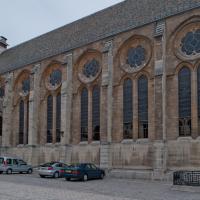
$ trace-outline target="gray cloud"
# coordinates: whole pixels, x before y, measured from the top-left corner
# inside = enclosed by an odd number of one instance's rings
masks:
[[[42,34],[64,25],[88,15],[107,7],[122,1],[124,0],[0,0],[1,9],[0,14],[1,23],[0,30],[0,35],[4,36],[8,38],[8,42],[11,47],[35,37]]]

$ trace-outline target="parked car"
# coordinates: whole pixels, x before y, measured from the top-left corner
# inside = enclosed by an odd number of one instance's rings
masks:
[[[27,164],[26,162],[19,158],[12,157],[0,156],[0,174],[2,174],[4,172],[8,174],[12,174],[14,172],[22,173],[24,172],[28,174],[30,174],[34,171],[33,170],[32,166]]]
[[[66,168],[69,166],[64,163],[60,162],[48,162],[50,163],[46,163],[42,165],[40,165],[39,172],[39,174],[41,178],[50,177],[56,178],[63,177],[64,173],[64,168]]]
[[[105,175],[105,171],[97,167],[93,164],[89,163],[82,163],[78,164],[74,164],[65,169],[64,176],[67,181],[71,180],[73,177],[73,179],[77,179],[81,180],[86,181],[90,179],[103,179]]]

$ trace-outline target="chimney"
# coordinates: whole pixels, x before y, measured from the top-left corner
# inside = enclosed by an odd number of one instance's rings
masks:
[[[0,36],[0,54],[4,51],[6,50],[8,45],[6,41],[8,40],[4,37],[2,36]]]

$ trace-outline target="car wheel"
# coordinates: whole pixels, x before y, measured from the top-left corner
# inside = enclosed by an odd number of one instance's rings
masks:
[[[12,174],[12,169],[9,169],[5,172],[8,174]]]
[[[0,174],[4,173],[2,172],[4,171],[0,171]]]
[[[105,177],[104,173],[101,173],[100,178],[100,179],[104,179],[104,175]]]
[[[53,177],[55,178],[59,178],[59,173],[57,172],[55,172]]]
[[[72,179],[68,178],[66,178],[65,177],[66,181],[70,181]]]
[[[84,174],[83,179],[83,181],[88,181],[88,175],[86,174]]]
[[[27,174],[32,174],[33,170],[32,172],[32,169],[28,169]]]

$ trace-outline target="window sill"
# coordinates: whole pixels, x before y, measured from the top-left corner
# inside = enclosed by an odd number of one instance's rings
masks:
[[[124,139],[124,141],[123,139],[121,143],[124,144],[132,144],[133,143],[133,139]]]
[[[26,144],[19,144],[18,143],[17,148],[21,148],[28,147],[30,145]]]
[[[191,136],[187,136],[183,137],[185,136],[181,136],[176,139],[179,141],[188,141],[192,140],[192,137]]]
[[[78,144],[80,145],[88,145],[88,141],[83,141]]]
[[[140,138],[136,140],[137,145],[138,144],[142,144],[149,143],[149,139],[147,138]]]
[[[50,147],[54,145],[53,143],[46,143],[45,146]]]
[[[91,145],[100,145],[100,141],[93,141],[92,140]]]

